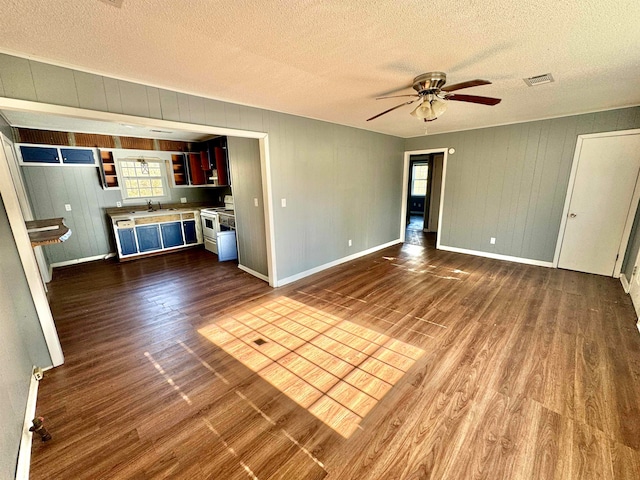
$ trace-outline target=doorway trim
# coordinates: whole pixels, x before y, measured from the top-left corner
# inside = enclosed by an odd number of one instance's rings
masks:
[[[277,286],[277,275],[272,193],[270,153],[267,133],[179,122],[99,111],[0,97],[0,109],[66,116],[89,120],[95,120],[129,124],[162,129],[173,129],[199,133],[257,139],[259,144],[264,205],[265,231],[267,252],[268,284],[273,287]],[[64,361],[61,347],[40,274],[24,223],[25,220],[18,204],[17,194],[13,183],[4,185],[1,180],[11,178],[6,161],[1,161],[0,167],[7,167],[0,180],[0,186],[9,193],[6,197],[15,200],[10,218],[16,244],[23,258],[23,263],[30,287],[33,300],[36,306],[45,338],[54,366],[61,365]],[[10,207],[6,207],[8,215]]]
[[[53,366],[58,366],[64,364],[64,357],[42,279],[33,248],[30,241],[22,211],[20,205],[18,195],[15,188],[9,166],[3,149],[0,153],[0,191],[9,222],[36,312]]]
[[[411,157],[413,155],[417,155],[437,153],[441,153],[444,155],[443,162],[443,168],[441,186],[439,212],[438,225],[436,235],[436,248],[440,250],[441,225],[442,227],[445,187],[448,153],[448,147],[441,147],[443,148],[407,151],[404,152],[403,182],[402,186],[400,230],[400,242],[405,243],[406,218],[409,189],[408,183],[409,181],[409,172]]]
[[[553,268],[558,268],[561,249],[565,234],[567,220],[570,204],[574,189],[580,155],[584,139],[632,135],[636,135],[640,134],[640,129],[633,129],[631,130],[625,130],[604,132],[589,134],[578,135],[566,194],[556,247],[552,264]],[[636,181],[630,208],[627,217],[621,243],[618,252],[618,257],[614,267],[613,278],[619,278],[621,273],[622,265],[626,251],[634,219],[640,198],[640,174]]]
[[[14,99],[0,96],[0,109],[48,114],[73,117],[81,119],[122,123],[147,127],[156,127],[160,129],[173,129],[199,133],[259,139],[262,184],[263,188],[264,208],[269,286],[275,287],[277,283],[277,274],[272,194],[271,175],[271,165],[267,133],[181,122],[92,110]]]

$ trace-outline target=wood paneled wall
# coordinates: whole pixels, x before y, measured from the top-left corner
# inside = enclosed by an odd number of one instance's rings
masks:
[[[105,148],[116,148],[114,137],[106,135],[91,134],[81,133],[74,133],[75,141],[75,145],[78,146],[92,147]]]
[[[51,366],[51,362],[21,262],[13,236],[2,198],[0,198],[0,358],[0,421],[2,432],[0,439],[0,478],[15,478],[16,459],[21,440],[26,405],[29,392],[32,369],[35,364],[41,367]]]
[[[228,138],[228,153],[231,172],[236,214],[236,226],[238,233],[238,251],[240,264],[266,276],[268,275],[265,220],[264,211],[259,145],[256,139]],[[254,205],[254,198],[258,200],[258,204]]]
[[[71,145],[72,143],[67,132],[21,128],[14,128],[14,136],[17,142],[22,143],[48,144],[49,145]]]
[[[399,238],[401,204],[403,139],[315,120],[205,98],[96,75],[7,55],[0,54],[0,96],[137,116],[268,133],[269,139],[274,205],[274,214],[278,278],[285,278]],[[280,198],[287,198],[287,208],[280,207]],[[353,247],[348,247],[348,239],[352,239]]]
[[[443,245],[549,262],[553,260],[570,173],[578,135],[600,132],[640,128],[640,106],[622,109],[490,128],[406,139],[405,150],[415,150],[446,147],[454,147],[456,152],[448,157],[441,241]],[[497,238],[495,246],[489,243],[490,236]]]
[[[20,128],[13,128],[14,138],[17,142],[24,143],[55,145],[62,145],[92,147],[103,148],[117,148],[141,150],[178,151],[182,152],[192,151],[194,144],[190,142],[171,140],[158,140],[146,138],[115,136],[96,134],[66,132],[47,130]]]

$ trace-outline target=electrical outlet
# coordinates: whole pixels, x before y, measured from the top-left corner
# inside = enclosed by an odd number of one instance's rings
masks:
[[[281,205],[282,207],[286,207],[286,198],[282,198],[281,201]]]
[[[116,207],[120,208],[121,206],[122,208],[122,203],[119,201],[116,202]]]
[[[71,205],[69,204],[65,204],[64,206],[66,211],[72,211]]]
[[[490,240],[490,244],[494,244],[496,243],[496,239],[495,237],[491,237]]]
[[[348,241],[348,246],[351,247],[352,245],[352,241],[350,238]]]
[[[259,206],[258,199],[259,198],[254,198],[254,206],[257,207]]]
[[[184,204],[185,203],[187,203],[187,198],[185,197],[181,197],[180,200],[180,202]]]

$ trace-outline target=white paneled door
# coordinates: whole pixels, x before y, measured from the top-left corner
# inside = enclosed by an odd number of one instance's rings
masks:
[[[560,268],[615,277],[619,270],[636,206],[637,198],[636,186],[640,169],[640,134],[622,134],[591,138],[583,138],[578,143],[578,162],[573,184],[568,185],[571,193],[558,264]]]

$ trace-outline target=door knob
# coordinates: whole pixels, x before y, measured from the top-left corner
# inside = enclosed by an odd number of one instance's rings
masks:
[[[575,218],[577,215],[574,213],[570,213],[569,217],[571,218]]]

